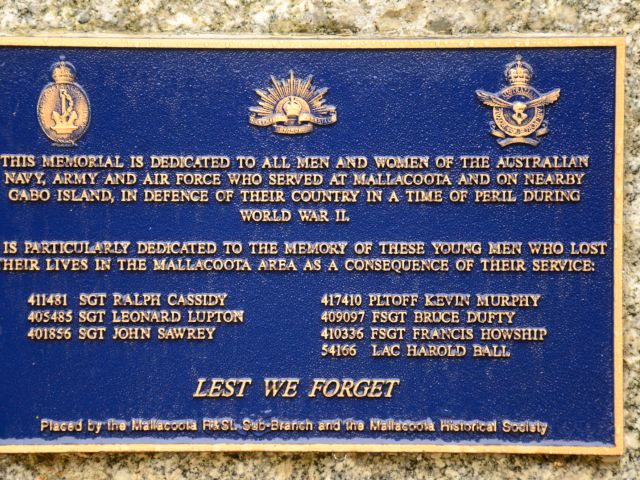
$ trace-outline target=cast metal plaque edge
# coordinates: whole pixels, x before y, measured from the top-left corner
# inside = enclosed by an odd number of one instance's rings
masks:
[[[93,35],[70,35],[0,36],[0,47],[69,47],[92,48],[231,49],[438,49],[521,48],[547,48],[614,47],[616,51],[615,104],[614,245],[613,325],[614,329],[614,446],[562,446],[494,444],[474,445],[465,444],[345,443],[215,443],[208,444],[170,443],[33,444],[0,445],[0,453],[21,453],[174,452],[374,452],[397,453],[489,453],[583,455],[622,455],[624,450],[623,439],[624,422],[623,414],[623,339],[622,256],[623,252],[624,86],[625,37],[605,36],[505,36],[455,38],[443,37],[426,38],[338,37],[248,36],[244,35],[232,36],[207,35],[167,37],[163,36],[99,34]]]

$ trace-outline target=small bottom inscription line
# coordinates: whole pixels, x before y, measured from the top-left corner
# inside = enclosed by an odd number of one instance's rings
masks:
[[[92,419],[64,420],[44,418],[40,420],[40,431],[47,434],[71,435],[82,434],[124,436],[152,432],[162,434],[190,433],[201,432],[211,434],[236,434],[241,435],[254,434],[258,436],[278,432],[328,432],[347,435],[366,431],[383,434],[425,434],[439,432],[447,434],[466,434],[488,437],[500,434],[545,436],[549,429],[549,423],[539,420],[493,419],[489,420],[441,419],[419,419],[371,418],[367,420],[353,419],[328,419],[324,420],[269,418],[248,418],[236,419],[224,416],[224,418],[180,419],[133,418],[129,420],[115,419],[100,420]]]

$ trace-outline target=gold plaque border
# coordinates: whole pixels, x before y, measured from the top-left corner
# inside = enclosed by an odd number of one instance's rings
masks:
[[[414,49],[541,48],[615,47],[616,52],[614,204],[614,283],[613,287],[614,305],[614,406],[615,444],[611,446],[564,446],[496,444],[356,443],[109,443],[30,444],[0,445],[0,453],[142,452],[357,452],[422,453],[478,453],[623,455],[623,329],[622,306],[623,201],[624,70],[625,54],[625,37],[559,36],[509,36],[450,38],[388,38],[276,36],[221,36],[215,35],[174,37],[100,34],[90,35],[76,35],[0,36],[0,47],[69,47],[94,48],[220,49]]]

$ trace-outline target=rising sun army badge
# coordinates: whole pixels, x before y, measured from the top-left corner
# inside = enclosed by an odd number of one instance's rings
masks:
[[[292,70],[288,79],[278,80],[271,76],[273,87],[268,87],[266,91],[259,89],[255,90],[259,97],[258,106],[250,107],[249,124],[261,127],[272,126],[275,132],[281,134],[304,134],[312,131],[314,125],[330,125],[337,121],[336,107],[325,104],[325,98],[328,88],[322,88],[318,89],[312,85],[313,76],[309,76],[304,80],[296,79]]]
[[[539,144],[538,138],[548,133],[548,126],[545,120],[545,106],[556,102],[560,95],[559,87],[542,95],[529,84],[533,76],[533,70],[531,66],[523,61],[521,56],[517,55],[515,61],[507,65],[505,71],[505,77],[509,85],[496,93],[491,93],[481,90],[476,90],[477,96],[484,105],[493,107],[492,135],[499,138],[498,143],[503,147],[513,144],[526,144],[534,146]]]
[[[38,101],[37,111],[39,122],[43,131],[48,138],[53,141],[55,146],[75,146],[77,141],[83,136],[89,127],[90,119],[90,107],[87,95],[81,86],[75,82],[75,68],[61,56],[60,61],[53,65],[52,72],[54,83],[50,83],[43,88]]]

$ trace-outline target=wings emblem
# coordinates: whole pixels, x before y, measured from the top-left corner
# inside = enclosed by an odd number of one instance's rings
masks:
[[[510,102],[501,98],[494,94],[481,90],[476,90],[476,94],[483,104],[492,107],[513,109],[515,111],[514,106],[520,103],[525,105],[526,109],[545,106],[556,102],[560,96],[560,89],[557,88],[535,99],[525,102]]]
[[[547,122],[545,118],[546,113],[544,107],[556,102],[560,96],[560,89],[556,88],[541,95],[531,84],[533,76],[533,68],[523,60],[520,55],[516,55],[515,60],[506,65],[504,72],[505,79],[509,84],[494,94],[480,89],[475,91],[477,98],[485,105],[493,109],[493,120],[491,124],[491,134],[498,138],[497,143],[503,147],[514,144],[524,144],[536,146],[540,143],[539,137],[546,135],[549,131]]]

